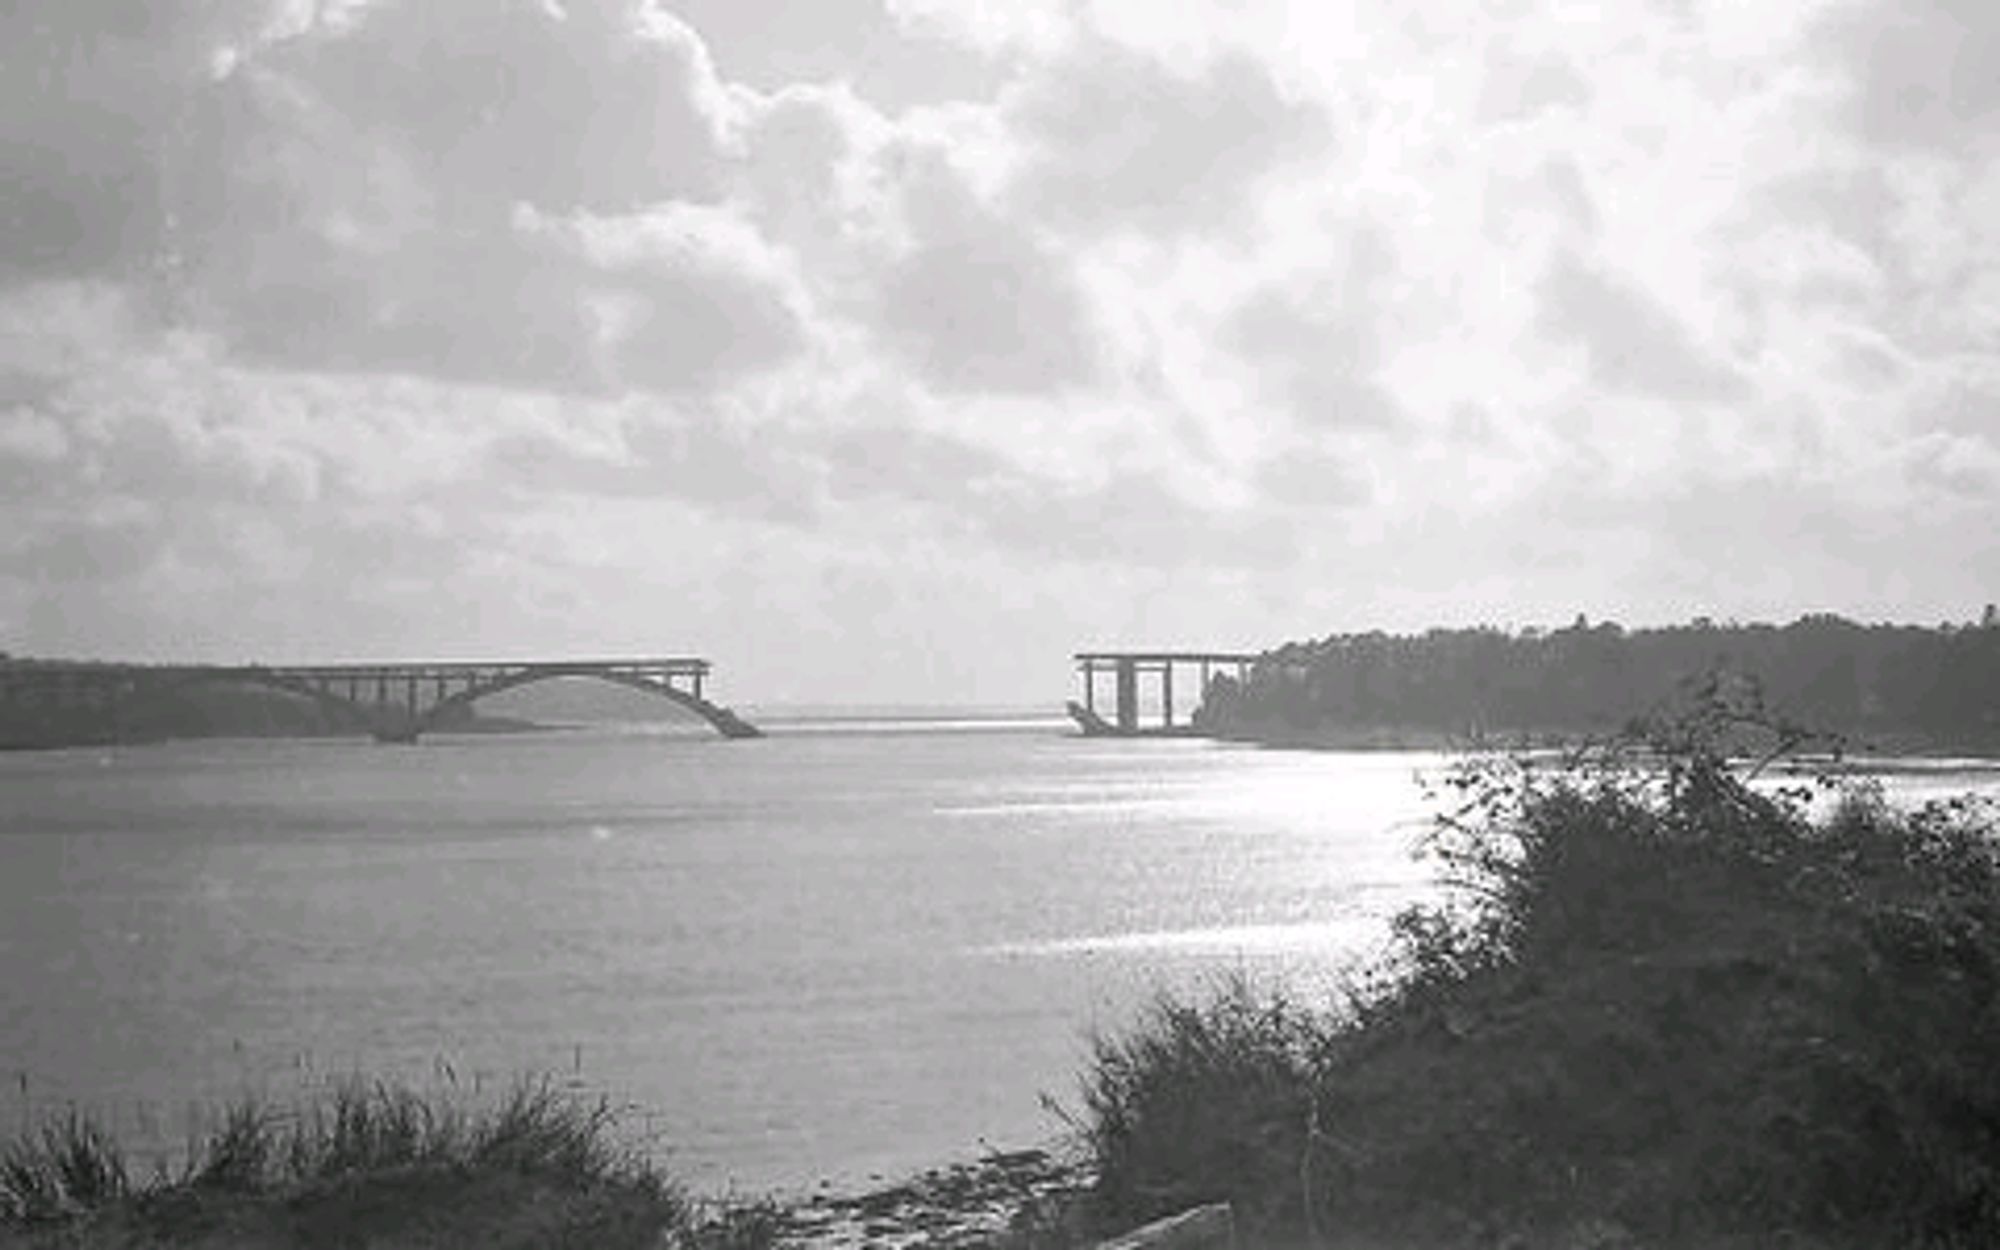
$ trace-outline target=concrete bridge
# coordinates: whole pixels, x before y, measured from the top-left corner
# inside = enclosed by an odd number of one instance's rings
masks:
[[[1085,734],[1095,736],[1186,736],[1198,732],[1192,722],[1175,721],[1174,682],[1176,669],[1189,669],[1197,679],[1196,707],[1216,670],[1232,671],[1240,684],[1261,657],[1244,653],[1188,651],[1079,652],[1073,657],[1083,684],[1084,700],[1068,702],[1068,710]],[[1139,707],[1141,679],[1147,676],[1158,676],[1160,723],[1152,726],[1143,725]],[[1112,720],[1107,720],[1098,711],[1099,676],[1108,674],[1113,680]]]
[[[114,728],[139,707],[203,685],[225,684],[261,687],[311,700],[338,723],[386,742],[410,742],[464,714],[479,698],[542,681],[578,677],[598,679],[659,696],[694,713],[727,738],[760,737],[762,732],[728,708],[710,701],[704,693],[710,661],[689,657],[497,662],[431,662],[295,665],[146,665],[115,663],[0,662],[0,719],[24,724],[95,713]]]

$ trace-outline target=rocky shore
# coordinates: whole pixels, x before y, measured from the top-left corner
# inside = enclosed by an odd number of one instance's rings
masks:
[[[776,1247],[806,1247],[964,1250],[971,1247],[1085,1245],[1078,1209],[1092,1177],[1085,1165],[1042,1149],[994,1153],[976,1161],[935,1168],[902,1182],[856,1195],[824,1194],[742,1210],[730,1217],[740,1223],[758,1223]]]

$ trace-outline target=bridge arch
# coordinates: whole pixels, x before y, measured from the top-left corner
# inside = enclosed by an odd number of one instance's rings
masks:
[[[694,713],[727,738],[761,737],[762,732],[731,710],[663,680],[609,666],[579,665],[573,666],[543,666],[511,672],[473,684],[438,701],[417,718],[412,735],[433,728],[455,708],[468,708],[480,698],[548,680],[584,677],[624,686],[666,699]]]
[[[705,661],[692,668],[644,662],[607,661],[578,663],[346,666],[291,669],[258,665],[173,667],[150,671],[132,670],[131,697],[140,704],[167,700],[192,686],[231,684],[256,686],[307,699],[341,725],[389,742],[412,742],[483,697],[546,680],[585,677],[624,686],[666,699],[690,711],[726,738],[760,738],[763,732],[731,710],[698,694]],[[342,694],[334,687],[343,681],[352,689],[393,683],[434,684],[441,696],[420,707],[413,702],[371,701]],[[679,688],[672,681],[674,675],[693,676],[694,690]]]

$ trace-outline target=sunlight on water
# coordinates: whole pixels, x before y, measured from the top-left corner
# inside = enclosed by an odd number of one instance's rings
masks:
[[[1239,955],[1314,952],[1333,955],[1354,953],[1378,934],[1375,922],[1358,918],[1348,923],[1330,922],[1223,926],[1151,932],[1132,932],[1021,943],[1003,943],[979,949],[978,953],[993,955],[1059,955],[1105,952],[1197,952]]]

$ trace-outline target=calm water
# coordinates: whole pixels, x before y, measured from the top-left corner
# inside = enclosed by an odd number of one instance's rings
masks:
[[[196,1102],[253,1090],[283,1093],[342,1071],[496,1085],[525,1070],[550,1071],[633,1104],[676,1168],[706,1188],[850,1183],[1050,1136],[1058,1127],[1037,1096],[1069,1097],[1091,1027],[1119,1025],[1152,990],[1233,971],[1289,976],[1309,991],[1342,956],[1378,940],[1384,917],[1424,890],[1425,870],[1408,852],[1425,810],[1415,777],[1439,762],[1427,754],[1278,752],[1191,742],[1086,742],[1051,724],[916,725],[779,723],[762,742],[638,730],[435,740],[411,749],[342,742],[219,742],[0,757],[0,1060],[7,1067],[3,1126],[38,1107],[78,1100],[140,1135],[178,1139]],[[1992,783],[1993,774],[1931,769],[1894,782],[1916,793]]]

